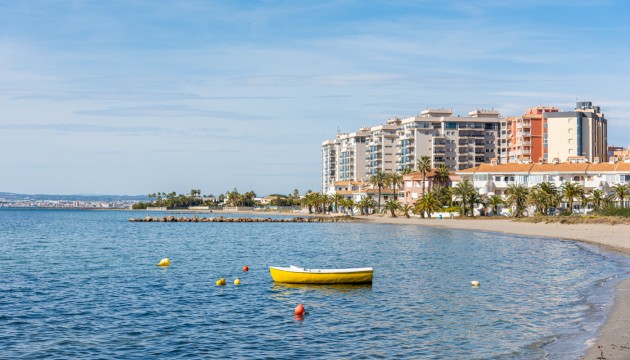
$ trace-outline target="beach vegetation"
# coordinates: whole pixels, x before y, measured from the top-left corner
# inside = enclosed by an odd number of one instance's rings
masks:
[[[361,198],[357,205],[360,209],[361,215],[368,215],[372,212],[370,211],[375,209],[379,206],[379,210],[381,208],[380,207],[372,197],[368,196],[364,196],[366,197]]]
[[[620,217],[630,218],[630,208],[620,208],[611,206],[607,206],[602,208],[594,213],[601,216]]]
[[[386,182],[387,186],[391,186],[393,190],[393,199],[397,200],[397,194],[396,189],[398,185],[399,189],[403,184],[403,176],[401,173],[395,172],[391,172],[393,173],[386,173]]]
[[[500,195],[493,194],[487,198],[487,205],[490,206],[490,212],[497,214],[499,210],[499,206],[505,203]]]
[[[566,182],[561,185],[561,190],[563,197],[568,203],[568,209],[569,215],[573,210],[573,204],[576,199],[582,201],[584,194],[584,190],[581,185],[573,182]]]
[[[514,217],[522,217],[524,214],[527,201],[529,194],[528,189],[522,184],[510,184],[507,190],[507,194],[506,203],[514,208],[513,213],[512,211]]]
[[[619,207],[623,208],[626,207],[625,200],[630,199],[630,185],[626,184],[617,184],[612,187],[613,194],[619,203]]]
[[[164,192],[151,193],[147,195],[149,202],[139,202],[133,205],[131,209],[146,209],[149,207],[161,207],[177,209],[180,208],[187,208],[191,206],[216,206],[216,199],[212,196],[201,197],[201,190],[197,189],[192,189],[189,194],[178,194],[175,192],[168,193]],[[208,198],[205,201],[204,198]]]
[[[413,212],[413,206],[409,204],[402,204],[399,209],[402,214],[407,218],[410,218],[410,212]]]
[[[462,215],[467,215],[469,206],[471,209],[470,213],[473,214],[474,204],[471,204],[471,197],[478,195],[478,193],[469,179],[465,179],[458,183],[453,189],[453,194],[457,199],[460,203],[461,208],[459,213]]]
[[[590,193],[590,201],[593,205],[595,211],[598,211],[601,207],[606,197],[606,195],[604,191],[599,189],[593,189]]]
[[[400,206],[397,200],[391,199],[385,203],[384,208],[385,211],[389,211],[391,217],[397,217],[396,213]]]
[[[426,176],[429,171],[431,171],[432,167],[431,163],[431,159],[430,157],[425,155],[426,156],[421,156],[419,160],[417,162],[417,171],[419,171],[422,175],[422,194],[425,194],[425,188]]]
[[[443,164],[441,164],[436,168],[436,172],[433,178],[433,182],[437,185],[446,186],[450,178],[450,172],[447,166]]]
[[[331,196],[331,200],[332,204],[334,204],[333,210],[338,213],[341,200],[343,199],[342,195],[335,193],[335,194]]]
[[[352,198],[342,198],[340,201],[340,205],[343,206],[345,214],[354,215],[354,209],[356,205],[355,200]]]
[[[437,212],[442,210],[442,204],[434,190],[424,194],[414,203],[414,214],[419,214],[423,219],[426,213],[428,218],[431,218],[431,213]]]
[[[376,174],[372,175],[369,180],[369,183],[373,186],[378,188],[378,211],[380,214],[381,210],[381,196],[382,190],[386,185],[388,181],[387,176],[383,171],[379,170],[378,170]]]

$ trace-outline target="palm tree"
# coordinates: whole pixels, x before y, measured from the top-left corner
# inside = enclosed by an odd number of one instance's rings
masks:
[[[493,194],[488,198],[488,202],[487,203],[492,207],[491,211],[498,215],[498,208],[501,204],[505,203],[500,195]]]
[[[404,204],[400,206],[399,210],[403,213],[406,218],[410,218],[409,212],[413,211],[413,207],[409,204]]]
[[[467,210],[467,206],[468,200],[471,196],[471,195],[476,193],[476,191],[470,180],[466,179],[458,183],[453,189],[453,194],[461,199],[462,210],[461,213],[466,216]]]
[[[309,214],[313,213],[312,209],[314,206],[317,207],[319,203],[320,199],[320,194],[316,192],[308,192],[302,200],[302,205],[307,207],[308,209]]]
[[[557,207],[561,200],[562,196],[560,192],[554,183],[548,182],[543,182],[533,187],[530,196],[530,202],[536,206],[539,213],[544,214],[548,213],[549,208],[553,207]]]
[[[547,198],[545,192],[540,189],[538,185],[535,185],[529,193],[528,199],[528,203],[535,207],[535,213],[542,215],[546,214],[546,208]]]
[[[431,162],[431,158],[428,156],[421,156],[421,157],[417,162],[417,171],[421,172],[423,177],[422,188],[422,192],[424,195],[425,191],[425,188],[426,174],[430,171],[432,167]]]
[[[618,200],[620,204],[620,207],[624,208],[625,207],[624,200],[630,198],[630,185],[624,184],[617,184],[613,186],[613,191],[615,196]]]
[[[584,192],[583,188],[579,184],[572,182],[566,182],[561,185],[561,190],[564,197],[568,202],[569,208],[568,210],[570,215],[573,211],[573,203],[575,198],[581,198],[581,196]]]
[[[339,204],[343,198],[340,194],[336,193],[333,196],[332,194],[331,200],[334,204],[334,211],[338,213],[339,211]]]
[[[485,197],[480,195],[477,191],[472,192],[470,195],[468,202],[470,205],[470,216],[474,218],[474,209],[475,205],[482,205],[485,210],[486,204],[486,199]]]
[[[374,209],[376,206],[375,202],[373,198],[369,196],[364,196],[359,202],[357,205],[360,209],[362,215],[369,215],[370,211],[370,209]]]
[[[528,191],[526,187],[522,184],[512,184],[507,188],[508,195],[506,199],[506,203],[510,205],[515,207],[514,217],[522,217],[524,212],[525,206],[528,196]]]
[[[403,179],[403,175],[399,173],[395,172],[391,172],[393,173],[388,173],[386,174],[387,178],[387,183],[392,186],[395,200],[397,199],[396,187],[398,186],[402,187]]]
[[[404,167],[406,168],[402,169],[401,174],[403,175],[407,175],[411,173],[412,171],[412,169],[408,167]]]
[[[436,169],[436,173],[434,177],[434,181],[438,184],[444,186],[446,186],[447,183],[450,178],[450,172],[448,168],[445,164],[440,164]]]
[[[594,206],[596,212],[600,209],[602,202],[605,198],[605,192],[599,189],[593,189],[590,194],[590,198]]]
[[[350,215],[354,215],[354,208],[356,204],[355,203],[354,199],[352,197],[350,198],[342,198],[340,201],[341,204],[344,208],[344,212],[346,213],[350,212]]]
[[[439,199],[436,195],[436,193],[432,191],[424,194],[415,202],[414,207],[414,213],[419,214],[424,218],[425,212],[430,219],[431,217],[431,213],[439,211],[442,209],[442,205]]]
[[[371,176],[369,181],[371,185],[376,186],[378,189],[378,211],[380,214],[381,208],[381,196],[382,188],[386,185],[387,181],[387,177],[385,173],[378,169],[377,173]]]
[[[396,214],[396,212],[399,208],[399,204],[396,200],[392,199],[385,203],[384,208],[385,211],[389,211],[391,215],[391,217],[397,217]]]

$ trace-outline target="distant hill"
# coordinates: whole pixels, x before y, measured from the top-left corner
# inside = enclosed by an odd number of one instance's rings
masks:
[[[145,195],[82,195],[78,194],[64,195],[38,194],[20,194],[4,192],[0,192],[0,198],[8,201],[27,200],[56,200],[79,201],[103,201],[107,202],[124,200],[137,201],[147,201],[150,199]]]

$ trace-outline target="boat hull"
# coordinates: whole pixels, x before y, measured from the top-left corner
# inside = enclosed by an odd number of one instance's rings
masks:
[[[330,270],[318,269],[280,268],[276,267],[270,267],[270,272],[271,276],[275,282],[283,283],[306,284],[339,284],[362,283],[372,283],[373,273],[373,268],[347,269]]]

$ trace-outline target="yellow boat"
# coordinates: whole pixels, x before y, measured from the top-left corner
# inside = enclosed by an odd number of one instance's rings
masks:
[[[308,269],[294,266],[287,267],[270,267],[271,276],[275,282],[286,283],[317,284],[371,283],[373,275],[373,268],[359,268],[337,269]]]

